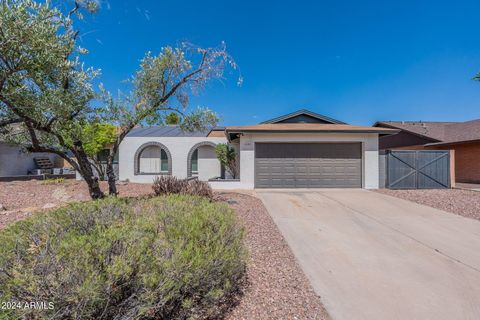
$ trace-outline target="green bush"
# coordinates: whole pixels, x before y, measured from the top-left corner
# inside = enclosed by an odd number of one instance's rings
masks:
[[[245,271],[246,252],[243,242],[243,230],[231,209],[224,204],[214,203],[200,197],[172,195],[141,200],[125,200],[113,198],[92,202],[75,204],[19,222],[0,232],[0,295],[4,301],[33,302],[53,302],[54,310],[16,309],[3,314],[8,319],[30,318],[37,319],[187,319],[215,318],[222,314],[230,301],[236,294]]]

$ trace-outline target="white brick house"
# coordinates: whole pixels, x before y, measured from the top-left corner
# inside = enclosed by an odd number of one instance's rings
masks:
[[[213,188],[226,189],[285,188],[319,188],[323,187],[346,188],[363,188],[374,189],[379,187],[378,150],[378,139],[380,135],[394,134],[398,131],[389,129],[349,125],[340,121],[305,110],[299,111],[270,120],[257,125],[216,128],[207,132],[187,133],[174,126],[135,128],[124,140],[120,146],[119,155],[119,179],[142,183],[151,183],[156,175],[172,175],[181,178],[196,176],[201,180],[209,181]],[[214,148],[218,143],[228,143],[235,148],[240,166],[240,177],[236,180],[213,180],[213,178],[224,177],[225,173],[215,155]]]

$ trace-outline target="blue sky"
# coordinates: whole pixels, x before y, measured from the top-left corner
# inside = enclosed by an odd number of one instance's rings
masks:
[[[208,106],[219,114],[224,125],[238,125],[255,123],[302,108],[308,109],[353,124],[371,125],[377,120],[401,120],[460,121],[480,118],[480,83],[470,80],[480,68],[480,28],[478,24],[480,1],[264,1],[260,0],[228,1],[145,1],[103,0],[100,12],[80,25],[82,31],[81,44],[91,52],[86,58],[87,64],[102,69],[102,81],[111,92],[123,87],[122,82],[133,74],[146,51],[159,52],[162,47],[188,41],[201,46],[214,46],[224,39],[231,54],[240,66],[244,81],[241,87],[236,86],[235,74],[229,75],[226,81],[212,83],[202,94],[191,101],[191,107]]]

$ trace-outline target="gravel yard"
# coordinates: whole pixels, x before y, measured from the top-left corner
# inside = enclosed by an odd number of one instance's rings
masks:
[[[328,315],[323,307],[319,297],[315,294],[306,277],[295,260],[293,254],[260,200],[252,196],[236,193],[225,192],[217,194],[220,199],[226,201],[234,208],[246,227],[246,239],[250,254],[250,259],[247,269],[248,285],[240,302],[226,319],[328,319]]]
[[[467,190],[453,189],[439,189],[417,190],[400,190],[378,189],[377,192],[393,196],[446,211],[469,218],[480,220],[480,192]]]
[[[0,182],[0,206],[4,207],[0,211],[0,229],[13,222],[24,218],[39,210],[52,208],[70,202],[90,200],[87,186],[83,181],[68,180],[58,183],[50,183],[43,181],[30,180],[29,181]],[[152,193],[151,185],[147,184],[142,184],[129,183],[125,184],[120,184],[117,186],[120,196],[131,196],[144,195]],[[106,182],[101,182],[102,189],[107,193],[108,189]]]

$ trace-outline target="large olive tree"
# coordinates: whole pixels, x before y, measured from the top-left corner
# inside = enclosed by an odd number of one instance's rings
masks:
[[[80,58],[87,51],[77,45],[78,30],[74,28],[74,20],[82,17],[81,10],[96,11],[96,2],[92,0],[75,0],[70,11],[64,13],[46,2],[39,3],[29,0],[0,0],[0,133],[3,139],[20,145],[30,152],[47,152],[57,154],[73,166],[87,182],[91,198],[100,198],[104,196],[99,186],[88,151],[89,136],[89,124],[102,122],[117,125],[118,133],[107,161],[107,173],[110,194],[117,194],[113,166],[114,156],[126,135],[136,126],[144,124],[160,124],[164,122],[165,112],[174,111],[181,115],[181,125],[187,130],[201,129],[216,123],[218,116],[203,107],[187,113],[189,97],[203,89],[207,82],[223,77],[225,66],[237,67],[228,54],[223,43],[218,48],[201,48],[190,45],[183,45],[178,48],[167,47],[155,56],[148,53],[142,61],[139,70],[132,79],[133,89],[131,94],[114,99],[102,88],[100,96],[105,103],[103,107],[92,107],[92,101],[100,94],[92,88],[92,80],[100,74],[97,70],[85,68]]]
[[[85,68],[80,58],[87,51],[77,45],[78,30],[73,27],[74,20],[80,18],[82,10],[95,11],[95,2],[86,0],[73,1],[71,10],[63,13],[48,2],[37,2],[29,0],[1,0],[0,5],[0,125],[4,139],[22,146],[29,152],[47,152],[57,154],[74,167],[81,175],[88,185],[91,198],[103,197],[83,144],[82,137],[85,126],[97,117],[97,111],[91,107],[91,102],[95,95],[91,82],[99,74],[97,70]]]

